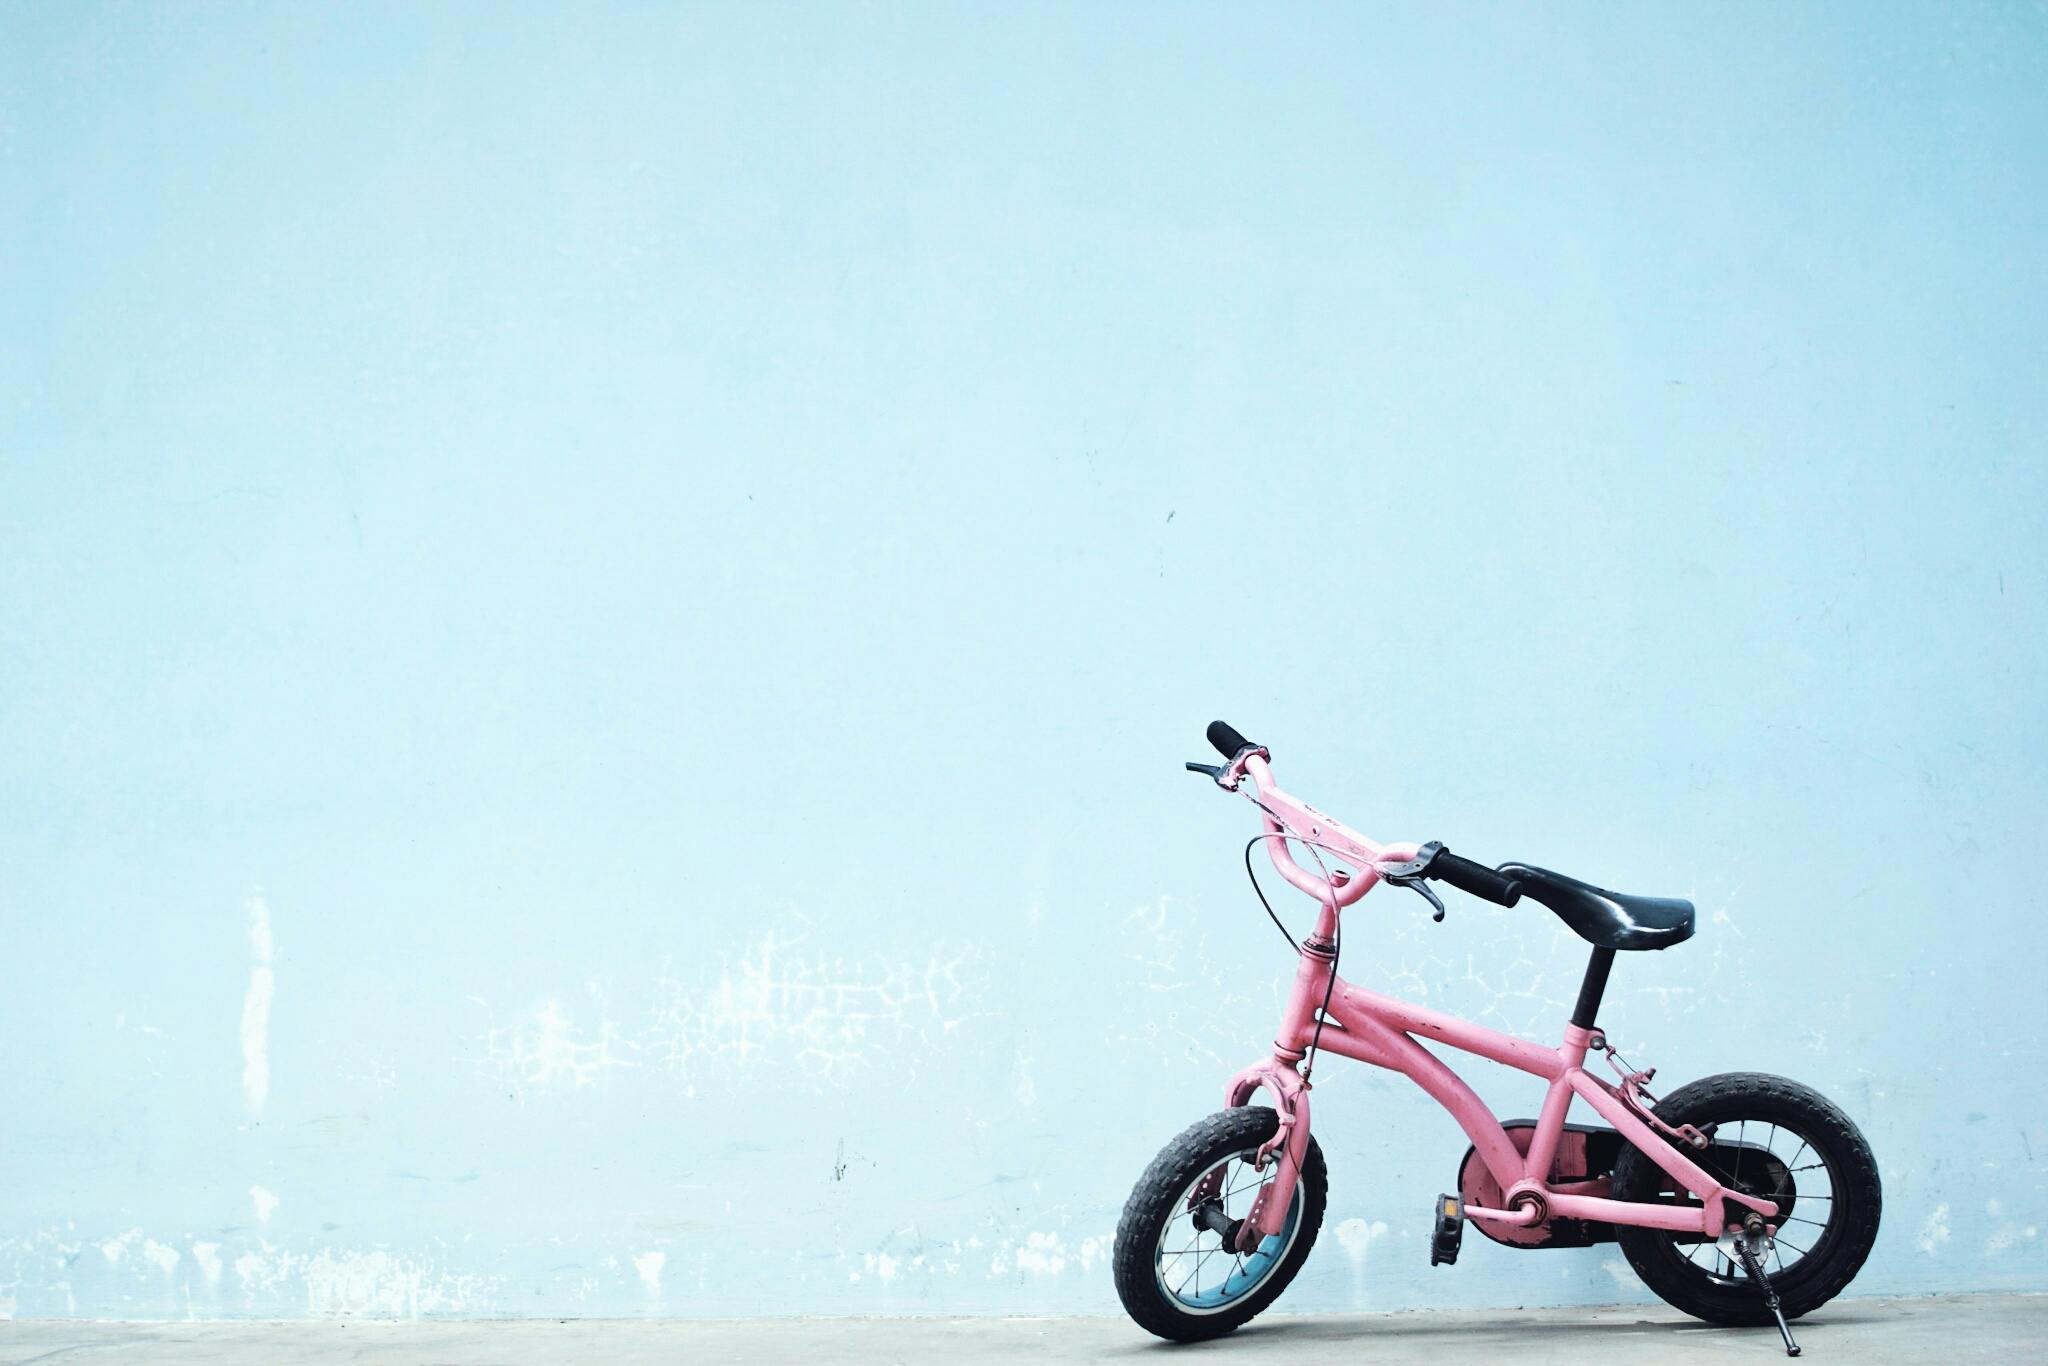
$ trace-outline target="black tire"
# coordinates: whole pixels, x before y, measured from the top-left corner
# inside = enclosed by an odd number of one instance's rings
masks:
[[[1676,1090],[1656,1104],[1656,1115],[1671,1126],[1694,1124],[1717,1143],[1717,1174],[1748,1193],[1772,1199],[1789,1193],[1789,1208],[1781,1208],[1779,1266],[1765,1266],[1788,1318],[1798,1318],[1832,1299],[1851,1282],[1872,1249],[1880,1220],[1882,1196],[1878,1169],[1870,1148],[1852,1121],[1837,1107],[1807,1086],[1768,1074],[1738,1073],[1707,1077]],[[1617,1238],[1629,1262],[1647,1286],[1668,1304],[1709,1323],[1760,1327],[1773,1322],[1756,1288],[1730,1265],[1707,1246],[1661,1230],[1621,1226]],[[1611,1174],[1615,1197],[1630,1201],[1679,1200],[1676,1184],[1633,1145],[1624,1144]],[[1785,1131],[1797,1136],[1817,1156],[1826,1174],[1818,1178],[1804,1153],[1778,1153],[1775,1167],[1756,1158],[1762,1126],[1772,1126],[1766,1149]],[[1746,1154],[1757,1176],[1744,1182],[1741,1161]],[[1799,1254],[1792,1263],[1781,1261],[1787,1246]],[[1780,1190],[1763,1189],[1758,1180],[1779,1184]],[[1793,1233],[1808,1242],[1797,1248]],[[1706,1266],[1693,1260],[1705,1252]]]
[[[1292,1221],[1292,1236],[1259,1281],[1225,1306],[1198,1311],[1166,1288],[1159,1262],[1161,1236],[1169,1222],[1184,1213],[1183,1202],[1196,1182],[1232,1158],[1246,1159],[1277,1131],[1278,1115],[1267,1107],[1245,1107],[1221,1111],[1191,1125],[1161,1151],[1143,1174],[1125,1205],[1117,1231],[1113,1260],[1116,1287],[1125,1309],[1138,1325],[1162,1338],[1183,1343],[1214,1338],[1238,1328],[1269,1306],[1286,1288],[1309,1255],[1324,1216],[1327,1194],[1327,1173],[1322,1151],[1311,1136],[1297,1187],[1298,1218]],[[1242,1208],[1228,1211],[1242,1218]],[[1213,1232],[1202,1235],[1222,1241]]]

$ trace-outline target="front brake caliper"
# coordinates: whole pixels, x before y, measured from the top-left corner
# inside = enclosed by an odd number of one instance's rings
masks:
[[[1263,1172],[1267,1163],[1275,1153],[1284,1148],[1295,1120],[1292,1113],[1279,1113],[1274,1136],[1262,1143],[1256,1153],[1253,1164],[1255,1169]]]

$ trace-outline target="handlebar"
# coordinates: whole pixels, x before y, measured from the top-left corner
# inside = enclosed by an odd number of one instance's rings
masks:
[[[1357,900],[1383,877],[1412,886],[1424,878],[1443,881],[1461,890],[1504,907],[1515,906],[1523,893],[1521,883],[1477,862],[1457,856],[1437,843],[1381,846],[1286,793],[1273,781],[1266,749],[1251,742],[1228,723],[1218,720],[1207,727],[1207,739],[1228,762],[1226,769],[1190,763],[1189,768],[1209,775],[1228,790],[1237,790],[1240,778],[1252,783],[1268,835],[1269,855],[1277,869],[1290,884],[1324,904],[1328,916]],[[1331,853],[1359,868],[1366,876],[1319,876],[1301,865],[1287,845],[1290,839]]]
[[[1423,876],[1445,882],[1466,892],[1504,907],[1512,907],[1520,900],[1521,882],[1509,878],[1482,864],[1454,855],[1447,849],[1440,849],[1423,870]]]

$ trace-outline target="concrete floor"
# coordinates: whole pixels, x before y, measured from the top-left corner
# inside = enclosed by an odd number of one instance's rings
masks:
[[[33,1321],[0,1322],[0,1364],[197,1363],[240,1366],[312,1366],[316,1363],[398,1363],[446,1366],[670,1365],[683,1362],[836,1364],[841,1363],[998,1363],[1206,1361],[1246,1366],[1331,1359],[1333,1353],[1444,1366],[1496,1361],[1511,1352],[1524,1363],[1641,1363],[1649,1353],[1685,1352],[1688,1357],[1762,1366],[1786,1360],[1774,1331],[1711,1329],[1665,1309],[1634,1306],[1595,1310],[1423,1311],[1373,1316],[1269,1316],[1218,1342],[1185,1349],[1158,1344],[1121,1319],[1003,1319],[929,1318],[764,1320],[347,1322],[163,1324]],[[1796,1327],[1807,1361],[1853,1366],[1922,1362],[2048,1362],[2048,1295],[1839,1300]]]

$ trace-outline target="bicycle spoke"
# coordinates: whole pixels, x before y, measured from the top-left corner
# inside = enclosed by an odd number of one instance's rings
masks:
[[[1253,1178],[1250,1182],[1240,1185],[1232,1186],[1223,1193],[1225,1200],[1231,1195],[1247,1190],[1252,1190],[1265,1183],[1267,1174],[1259,1172],[1256,1168],[1247,1167]]]
[[[1194,1273],[1197,1278],[1197,1283],[1199,1288],[1199,1276],[1202,1269],[1213,1256],[1218,1249],[1211,1249],[1197,1258]]]
[[[1801,1247],[1795,1244],[1791,1244],[1788,1240],[1780,1237],[1774,1241],[1783,1243],[1786,1246],[1790,1247],[1802,1256],[1806,1255],[1807,1249]]]
[[[1825,1228],[1826,1224],[1822,1222],[1805,1219],[1795,1216],[1787,1216],[1787,1222],[1800,1222],[1809,1224],[1813,1226]]]

